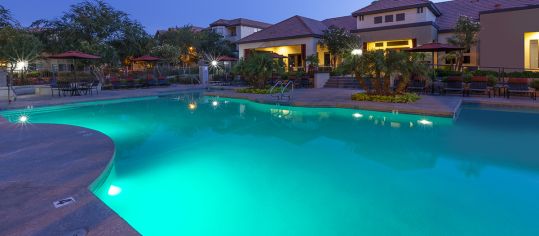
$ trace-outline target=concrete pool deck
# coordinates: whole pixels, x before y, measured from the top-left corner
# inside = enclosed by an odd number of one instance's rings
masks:
[[[81,235],[74,232],[85,232],[89,235],[140,235],[132,227],[102,202],[89,190],[89,186],[103,174],[108,168],[113,159],[115,150],[112,140],[105,135],[99,132],[79,127],[64,125],[34,124],[13,124],[0,117],[0,129],[2,134],[0,138],[0,197],[0,235]],[[53,202],[73,196],[75,202],[56,209]]]
[[[358,90],[348,89],[333,89],[325,88],[323,89],[300,89],[294,90],[291,94],[291,99],[279,100],[267,94],[248,94],[238,93],[231,89],[227,89],[215,90],[205,93],[206,95],[230,98],[246,99],[260,103],[310,107],[328,107],[349,108],[365,110],[370,110],[386,112],[396,112],[410,114],[445,117],[453,117],[457,116],[462,104],[475,104],[487,106],[496,106],[514,108],[522,108],[539,109],[539,102],[526,98],[514,98],[510,99],[500,98],[489,98],[485,96],[462,97],[457,95],[453,96],[423,96],[418,102],[405,104],[390,103],[351,101],[351,95],[359,92]]]

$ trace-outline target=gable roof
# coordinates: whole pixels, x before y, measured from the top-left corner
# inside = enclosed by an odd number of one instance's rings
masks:
[[[294,38],[305,37],[320,37],[323,33],[323,31],[327,29],[327,25],[320,21],[296,15],[269,27],[263,30],[250,35],[238,41],[238,43],[247,43],[274,40]]]
[[[525,7],[539,5],[539,0],[452,0],[454,1],[440,2],[435,4],[438,9],[442,12],[441,16],[437,18],[436,22],[439,27],[441,32],[445,32],[453,30],[460,16],[467,16],[478,20],[481,12]]]
[[[371,4],[352,13],[353,16],[373,14],[387,12],[419,7],[427,7],[437,16],[442,15],[438,9],[431,1],[427,0],[374,0]]]
[[[228,20],[224,19],[220,19],[210,24],[210,27],[221,26],[231,27],[234,26],[249,26],[251,27],[264,29],[270,26],[271,26],[271,24],[263,22],[248,19],[242,18],[238,18],[236,19]]]
[[[345,16],[341,17],[327,19],[322,21],[323,23],[329,27],[329,26],[333,26],[346,29],[346,30],[350,30],[349,31],[357,28],[357,25],[356,18],[350,15],[349,16]]]

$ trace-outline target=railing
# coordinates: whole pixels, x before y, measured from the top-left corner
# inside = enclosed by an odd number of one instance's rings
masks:
[[[278,81],[277,81],[275,85],[270,88],[269,94],[273,97],[275,97],[280,100],[286,97],[287,97],[289,101],[291,97],[290,92],[293,92],[294,88],[294,82],[292,81],[288,81],[285,85],[284,81],[280,80]],[[278,88],[280,89],[279,92],[275,93],[274,91]],[[285,95],[286,92],[288,92],[288,95]]]

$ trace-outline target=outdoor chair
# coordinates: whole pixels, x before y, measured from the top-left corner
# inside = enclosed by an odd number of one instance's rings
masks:
[[[528,79],[524,78],[510,78],[507,83],[507,88],[506,95],[508,100],[512,94],[521,94],[525,96],[530,96],[531,99],[536,100],[536,93],[535,89],[529,87],[529,83]]]
[[[442,89],[443,93],[443,94],[447,94],[447,92],[457,93],[458,94],[462,94],[462,96],[465,96],[465,90],[464,86],[463,79],[462,77],[449,77],[447,79],[445,87]]]
[[[50,84],[51,92],[51,96],[54,96],[54,91],[56,90],[58,94],[59,98],[60,97],[60,93],[61,91],[58,86],[57,80],[55,79],[51,79]]]
[[[415,78],[410,81],[408,87],[407,85],[406,91],[411,92],[416,92],[420,94],[428,92],[427,91],[427,80],[423,78]]]
[[[472,92],[473,93],[479,93],[488,95],[489,98],[491,98],[491,94],[492,90],[488,85],[488,78],[483,76],[476,76],[472,78],[472,79],[468,89],[467,90],[467,95],[470,96]]]
[[[58,81],[57,84],[59,91],[61,91],[63,96],[65,97],[66,95],[66,93],[69,93],[71,97],[72,96],[74,95],[76,91],[76,87],[72,86],[72,85],[70,82],[66,81]]]

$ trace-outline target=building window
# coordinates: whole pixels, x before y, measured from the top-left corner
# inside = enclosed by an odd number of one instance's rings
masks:
[[[402,40],[404,41],[395,41],[387,42],[387,46],[389,47],[402,46],[408,46],[409,44],[410,43],[406,40]]]
[[[374,24],[379,24],[383,22],[383,17],[381,16],[377,16],[379,17],[375,17],[374,20]]]
[[[418,7],[417,10],[418,15],[419,14],[424,12],[424,8],[422,7]]]
[[[232,36],[233,37],[237,35],[236,31],[236,27],[232,27],[228,28],[229,37],[230,36]]]
[[[386,15],[385,18],[385,22],[393,22],[393,15]]]
[[[397,14],[396,17],[396,21],[404,21],[405,19],[405,13],[399,13],[401,14]]]
[[[384,47],[384,43],[382,42],[377,42],[379,43],[375,43],[375,47],[378,47],[376,48],[380,47]]]
[[[470,64],[471,62],[471,57],[469,56],[464,56],[463,59],[463,64]]]
[[[450,65],[456,64],[456,58],[445,58],[445,64]]]
[[[530,43],[529,50],[529,59],[530,61],[529,68],[534,69],[538,69],[539,67],[539,40],[530,40],[529,43]]]
[[[323,58],[324,62],[324,66],[331,66],[331,60],[330,53],[324,53],[324,57]]]
[[[359,21],[364,21],[364,17],[365,16],[361,15],[358,17]]]

